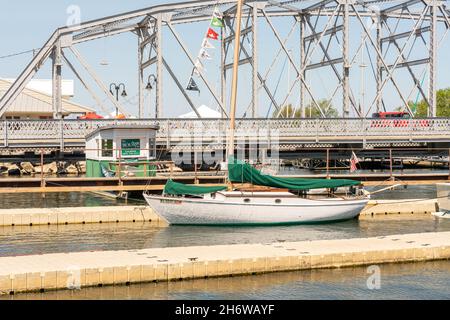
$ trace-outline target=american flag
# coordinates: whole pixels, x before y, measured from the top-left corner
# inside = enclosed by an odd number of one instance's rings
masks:
[[[350,172],[354,172],[357,171],[357,166],[356,166],[359,162],[359,160],[354,152],[352,150],[352,155],[350,161]]]

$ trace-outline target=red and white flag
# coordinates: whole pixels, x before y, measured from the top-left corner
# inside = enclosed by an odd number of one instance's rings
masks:
[[[352,155],[350,161],[350,172],[354,172],[357,171],[357,166],[356,166],[359,162],[359,160],[354,152],[352,152]]]
[[[215,40],[218,40],[219,36],[219,34],[213,30],[214,29],[209,28],[207,34],[207,38]]]

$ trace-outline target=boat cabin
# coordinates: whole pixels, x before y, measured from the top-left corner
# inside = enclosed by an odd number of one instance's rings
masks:
[[[108,126],[99,128],[86,136],[86,177],[115,177],[134,176],[139,177],[154,176],[157,168],[152,164],[156,159],[156,138],[157,126]]]

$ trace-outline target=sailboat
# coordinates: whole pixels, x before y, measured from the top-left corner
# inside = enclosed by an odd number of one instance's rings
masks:
[[[184,225],[268,225],[287,224],[320,223],[346,220],[356,218],[366,205],[369,199],[359,187],[360,181],[341,179],[305,179],[278,177],[263,174],[249,164],[230,158],[228,164],[228,178],[235,186],[249,184],[269,189],[260,191],[235,189],[230,191],[228,185],[214,186],[187,185],[168,180],[166,184],[162,195],[156,195],[144,192],[143,196],[152,209],[169,224]],[[345,187],[352,190],[347,197],[335,195],[331,192],[324,196],[310,196],[306,191],[320,189],[334,190]]]
[[[212,186],[187,185],[168,180],[161,195],[157,195],[144,191],[143,195],[149,206],[162,218],[169,224],[184,225],[267,225],[313,223],[322,223],[352,219],[358,216],[369,200],[369,196],[363,193],[358,181],[351,180],[283,178],[263,174],[245,162],[237,160],[234,156],[235,144],[234,140],[238,69],[240,47],[241,23],[243,0],[238,0],[236,23],[234,59],[231,99],[230,126],[228,141],[228,185]],[[331,191],[344,186],[352,189],[352,197],[339,197]],[[307,190],[323,189],[328,190],[327,197],[315,198],[308,196]],[[242,185],[249,184],[255,188],[243,190],[236,189],[236,184]],[[266,190],[261,191],[253,186],[257,186]]]

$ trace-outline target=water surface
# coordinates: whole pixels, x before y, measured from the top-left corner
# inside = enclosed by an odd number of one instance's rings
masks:
[[[330,224],[268,227],[216,227],[182,226],[162,227],[149,223],[135,223],[103,224],[0,227],[0,256],[10,256],[64,252],[141,249],[146,248],[250,243],[266,243],[292,241],[355,238],[410,233],[450,231],[450,220],[438,219],[428,215],[392,215]],[[368,275],[366,268],[344,268],[280,273],[252,276],[151,284],[141,284],[124,287],[87,288],[77,291],[62,291],[39,294],[20,294],[13,297],[3,295],[2,299],[265,299],[269,300],[280,299],[450,299],[450,261],[387,265],[381,266],[381,290],[368,290],[366,283]],[[142,201],[120,201],[91,193],[51,193],[44,198],[39,194],[0,194],[0,207],[5,208],[92,206],[128,205],[143,204]],[[395,199],[408,205],[408,198],[436,198],[436,189],[434,185],[400,187],[374,195],[373,199]],[[376,190],[382,187],[372,187],[367,189]]]
[[[280,226],[272,227],[237,227],[177,226],[163,227],[150,223],[89,224],[85,225],[17,226],[0,227],[0,256],[8,256],[66,252],[109,250],[122,250],[161,247],[195,246],[210,245],[284,242],[293,241],[355,238],[410,233],[450,231],[450,219],[438,219],[431,216],[421,215],[393,216],[372,218],[365,220],[354,220],[337,223],[314,225]]]
[[[450,299],[450,261],[438,261],[434,262],[380,265],[380,289],[369,289],[367,285],[368,278],[373,273],[368,273],[367,267],[299,271],[293,272],[282,272],[252,276],[246,276],[191,280],[176,282],[139,284],[128,286],[114,286],[98,288],[87,288],[80,290],[65,290],[43,293],[20,294],[13,296],[0,296],[0,299],[43,299],[161,299],[181,299],[186,300],[205,299],[209,300],[222,299],[274,300],[285,299],[289,300],[306,299],[413,299],[417,300],[442,299]]]

